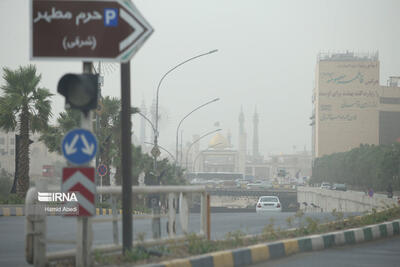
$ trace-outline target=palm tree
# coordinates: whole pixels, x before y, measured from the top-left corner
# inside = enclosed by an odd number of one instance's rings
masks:
[[[51,103],[50,98],[53,94],[50,93],[48,89],[38,87],[42,75],[36,73],[36,68],[33,64],[25,67],[21,66],[15,71],[5,67],[3,77],[5,84],[0,87],[3,92],[0,98],[0,127],[7,132],[16,130],[18,127],[20,137],[18,159],[18,166],[16,166],[17,174],[17,195],[24,197],[29,187],[29,136],[30,132],[41,131],[47,127],[48,123],[48,119],[52,116],[51,109]]]
[[[97,132],[97,136],[100,146],[100,156],[99,154],[100,163],[104,164],[107,168],[109,170],[115,158],[119,157],[120,153],[120,141],[119,143],[121,133],[120,132],[121,127],[120,124],[120,100],[117,98],[107,96],[102,99],[102,104],[103,106],[101,114],[99,116],[99,129]],[[103,185],[109,185],[110,177],[110,171],[105,176],[101,177]],[[116,165],[117,167],[120,165]]]

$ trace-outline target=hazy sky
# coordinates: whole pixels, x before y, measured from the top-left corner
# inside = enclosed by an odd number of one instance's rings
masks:
[[[222,0],[142,0],[134,2],[155,31],[131,62],[132,104],[139,107],[143,99],[150,107],[159,79],[167,70],[183,60],[213,49],[219,49],[219,52],[189,63],[168,76],[160,89],[160,103],[168,118],[160,124],[160,144],[173,152],[175,145],[175,130],[180,119],[198,105],[217,97],[222,99],[193,114],[182,126],[185,141],[191,141],[193,134],[203,134],[214,129],[214,123],[218,120],[225,133],[230,129],[235,147],[237,147],[238,117],[241,105],[245,113],[245,124],[248,136],[248,148],[251,152],[252,118],[256,106],[259,113],[260,152],[265,155],[282,152],[287,153],[293,152],[293,145],[300,151],[305,145],[308,151],[311,146],[311,129],[309,125],[312,105],[311,94],[314,84],[316,57],[319,51],[342,51],[346,50],[365,52],[379,51],[381,84],[385,84],[389,75],[400,75],[400,37],[398,28],[400,24],[400,1],[384,1],[346,0],[342,1]],[[81,62],[60,63],[56,62],[29,61],[29,0],[0,0],[0,66],[14,68],[34,62],[43,77],[41,84],[55,94],[59,77],[68,72],[81,72]],[[103,95],[120,96],[119,65],[107,65]],[[55,117],[64,109],[64,99],[57,94],[52,98]],[[139,135],[139,119],[134,119],[133,125],[135,133]],[[209,139],[205,139],[200,144],[204,148]]]

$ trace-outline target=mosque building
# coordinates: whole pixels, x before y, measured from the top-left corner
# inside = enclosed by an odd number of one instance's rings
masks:
[[[288,177],[309,176],[311,172],[311,156],[310,152],[304,151],[287,154],[271,155],[265,156],[260,153],[259,116],[256,108],[252,119],[252,130],[251,147],[248,146],[248,141],[245,123],[245,115],[241,107],[238,118],[238,136],[236,145],[232,144],[231,131],[220,131],[211,136],[205,149],[200,149],[199,135],[194,135],[192,142],[188,142],[185,146],[180,145],[178,156],[180,164],[186,171],[188,178],[213,179],[231,180],[232,179],[244,179],[271,180],[277,177],[279,170],[283,169],[288,173]],[[148,152],[150,146],[145,141],[148,131],[144,130],[150,126],[141,118],[140,140],[139,142],[142,146],[143,151]],[[155,101],[147,110],[143,101],[141,109],[144,113],[150,110],[146,115],[150,118],[154,120]],[[153,134],[150,129],[150,133],[151,139]]]
[[[192,173],[196,173],[195,176],[208,177],[217,177],[224,178],[227,176],[238,178],[245,178],[268,179],[271,175],[270,167],[268,163],[259,152],[259,143],[258,126],[259,120],[257,111],[256,109],[253,118],[253,125],[252,154],[248,155],[247,140],[247,134],[245,130],[245,117],[242,109],[241,109],[238,120],[239,124],[238,131],[238,141],[237,148],[231,143],[231,135],[229,130],[225,136],[219,132],[212,136],[206,149],[201,151],[192,153],[192,157],[188,162],[188,170]]]

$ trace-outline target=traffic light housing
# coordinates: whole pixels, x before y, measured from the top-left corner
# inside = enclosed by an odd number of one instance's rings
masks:
[[[78,109],[86,114],[90,111],[97,108],[99,79],[99,74],[65,74],[60,80],[58,84],[57,91],[65,97],[65,103],[69,105],[71,108]]]

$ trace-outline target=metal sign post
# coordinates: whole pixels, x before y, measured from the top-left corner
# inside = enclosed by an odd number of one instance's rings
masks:
[[[122,209],[123,253],[124,253],[132,249],[133,233],[132,210],[132,179],[131,175],[132,173],[131,168],[132,164],[131,153],[131,116],[130,112],[131,108],[130,79],[130,62],[121,64],[121,150],[122,172]]]
[[[77,217],[77,234],[76,263],[75,261],[76,266],[91,266],[91,251],[93,235],[91,217]],[[82,113],[81,122],[81,127],[90,131],[92,130],[92,123],[91,119],[92,115],[92,111],[88,111],[90,112],[87,114]],[[93,66],[91,62],[83,62],[83,73],[91,73]]]
[[[100,187],[104,186],[103,185],[103,178],[107,173],[107,169],[106,165],[102,164],[100,165],[98,165],[96,175],[100,181]],[[99,199],[101,203],[103,202],[103,198],[101,194]],[[96,157],[96,164],[98,164],[98,157]],[[96,124],[97,126],[97,123]]]

